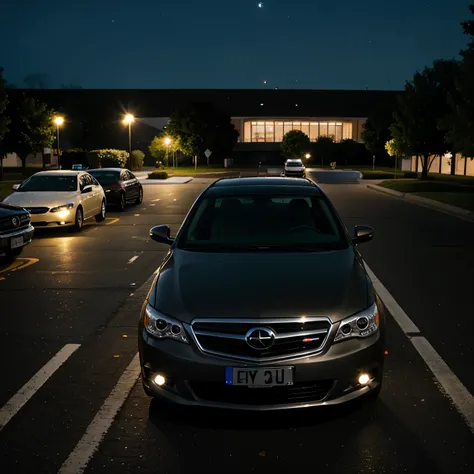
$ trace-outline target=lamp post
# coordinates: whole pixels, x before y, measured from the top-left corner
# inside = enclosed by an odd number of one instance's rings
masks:
[[[129,149],[129,165],[130,169],[132,168],[131,151],[131,126],[135,119],[133,115],[131,114],[126,114],[123,120],[124,124],[128,125],[128,129]]]
[[[311,157],[311,154],[310,153],[306,153],[305,156],[305,157],[308,161]]]
[[[165,137],[164,139],[164,143],[166,147],[166,160],[168,163],[169,155],[169,148],[172,141],[173,140],[169,137]],[[173,162],[173,169],[174,167],[174,160]]]
[[[56,126],[57,142],[58,165],[58,168],[61,169],[60,158],[60,127],[64,122],[64,118],[60,116],[58,116],[54,118],[54,122]]]

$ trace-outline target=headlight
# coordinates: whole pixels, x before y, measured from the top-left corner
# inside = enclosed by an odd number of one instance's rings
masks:
[[[144,324],[147,331],[152,335],[160,339],[171,339],[185,343],[189,343],[187,335],[181,322],[159,312],[147,304],[144,320]]]
[[[338,330],[334,339],[335,342],[352,338],[366,338],[376,333],[379,328],[380,319],[378,309],[376,304],[375,304],[365,310],[340,322]]]
[[[67,204],[55,207],[50,209],[50,212],[56,212],[68,210],[73,208],[74,207],[74,203],[69,203]]]

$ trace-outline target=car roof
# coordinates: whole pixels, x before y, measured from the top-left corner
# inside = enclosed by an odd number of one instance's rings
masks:
[[[100,171],[109,171],[120,172],[126,169],[120,168],[115,168],[109,167],[111,168],[98,168],[87,170],[87,172]]]
[[[83,171],[79,170],[48,170],[44,171],[40,171],[34,174],[35,175],[52,175],[52,174],[60,176],[78,176],[79,174],[83,174]]]
[[[287,162],[291,162],[293,161],[298,162],[302,162],[302,159],[294,158],[290,158],[292,159],[287,159]]]
[[[210,186],[204,193],[216,196],[220,195],[245,194],[279,194],[318,195],[323,194],[320,188],[313,182],[308,179],[281,177],[248,177],[244,178],[224,178],[217,181]]]

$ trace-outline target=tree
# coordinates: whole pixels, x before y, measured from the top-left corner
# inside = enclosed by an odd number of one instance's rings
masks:
[[[162,132],[160,135],[155,137],[152,141],[149,147],[150,154],[157,160],[163,162],[164,166],[168,166],[168,155],[180,151],[184,152],[181,148],[181,143],[179,138],[172,138],[165,132]],[[168,145],[164,144],[167,137],[172,139]]]
[[[449,95],[449,101],[452,111],[441,124],[443,128],[447,131],[447,138],[453,145],[453,152],[459,152],[465,157],[474,158],[474,20],[469,20],[462,23],[463,30],[466,35],[470,36],[470,41],[466,49],[460,52],[462,58],[455,83],[456,87]],[[470,11],[474,15],[474,3],[468,6]],[[454,166],[454,159],[452,163]]]
[[[212,159],[214,161],[228,157],[237,141],[239,134],[232,123],[231,118],[228,114],[209,103],[190,103],[171,114],[170,122],[167,126],[166,131],[172,138],[178,141],[180,149],[186,154],[193,156],[193,154],[200,155],[208,148],[212,153]]]
[[[47,105],[27,96],[23,93],[20,97],[18,102],[12,103],[9,109],[11,120],[10,131],[5,135],[4,144],[4,148],[5,152],[15,152],[21,160],[23,169],[26,165],[26,158],[31,154],[41,152],[46,148],[51,147],[54,141],[53,111],[48,108]]]
[[[374,155],[382,154],[385,153],[385,143],[391,139],[390,127],[393,121],[393,116],[394,108],[386,105],[382,105],[372,110],[367,120],[363,126],[363,130],[361,136],[368,151]]]
[[[398,142],[403,150],[408,150],[421,159],[422,169],[421,179],[427,179],[430,166],[435,157],[444,155],[450,148],[445,132],[441,129],[440,124],[450,111],[448,103],[448,93],[454,89],[454,83],[458,70],[458,63],[453,60],[448,61],[439,60],[434,62],[432,67],[425,68],[421,73],[417,72],[412,80],[406,83],[404,94],[398,97],[398,109],[394,114],[394,122],[390,128],[392,135]]]
[[[5,93],[6,83],[3,77],[3,68],[0,68],[0,180],[3,180],[3,159],[6,154],[6,150],[4,153],[3,142],[5,134],[9,131],[10,118],[6,114],[8,102],[8,98],[6,92]]]
[[[304,154],[309,152],[311,143],[309,137],[303,132],[299,130],[292,130],[285,134],[281,143],[281,150],[284,156],[291,158],[302,158]]]
[[[361,147],[363,146],[352,139],[344,139],[337,145],[338,151],[341,157],[345,162],[346,165],[349,164],[360,164],[360,162],[358,163],[357,162],[361,154]]]
[[[411,154],[407,148],[401,143],[399,138],[393,138],[385,144],[385,148],[390,157],[395,157],[395,168],[398,168],[398,158],[403,158],[407,156],[411,156]]]
[[[321,163],[322,167],[324,167],[324,163],[326,160],[329,164],[331,162],[334,155],[335,149],[335,144],[334,140],[332,136],[319,136],[317,140],[313,143],[313,155],[317,163]]]

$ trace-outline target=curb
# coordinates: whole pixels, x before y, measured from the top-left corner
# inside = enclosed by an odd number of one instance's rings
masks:
[[[420,196],[414,195],[410,193],[403,193],[373,184],[368,184],[367,188],[375,190],[392,196],[397,197],[421,206],[431,208],[446,213],[455,217],[459,217],[469,221],[474,222],[474,212],[462,208],[437,201]]]

